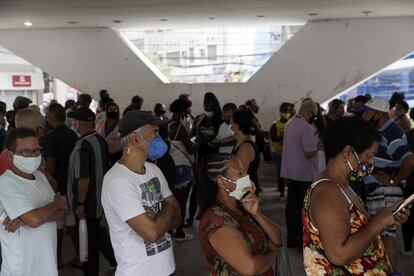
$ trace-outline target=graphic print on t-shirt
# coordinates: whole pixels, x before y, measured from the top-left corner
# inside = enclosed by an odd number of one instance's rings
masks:
[[[139,186],[142,192],[142,204],[145,206],[150,206],[156,216],[160,211],[161,213],[163,197],[161,193],[160,186],[160,182],[158,178],[154,177],[149,181],[140,185]],[[146,241],[144,241],[146,249],[147,256],[152,256],[158,253],[162,252],[171,247],[171,239],[170,235],[166,232],[159,240],[154,243]]]

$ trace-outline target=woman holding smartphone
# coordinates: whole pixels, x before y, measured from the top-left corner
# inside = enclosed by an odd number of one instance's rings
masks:
[[[369,216],[362,202],[349,186],[349,180],[362,180],[373,171],[373,158],[378,150],[379,143],[381,138],[378,132],[362,119],[355,117],[344,117],[330,124],[324,136],[324,149],[329,161],[325,170],[309,189],[304,201],[303,218],[304,232],[303,236],[304,256],[304,264],[307,275],[389,275],[393,270],[383,244],[380,234],[385,227],[404,223],[410,214],[409,208],[404,208],[394,216],[393,212],[397,209],[399,204],[389,208],[384,208],[374,216]]]

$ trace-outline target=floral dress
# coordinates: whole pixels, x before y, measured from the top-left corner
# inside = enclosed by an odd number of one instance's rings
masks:
[[[257,222],[241,208],[243,215],[236,214],[222,205],[218,203],[209,208],[204,214],[201,220],[199,230],[199,238],[203,254],[208,264],[208,268],[211,276],[236,276],[240,275],[236,270],[227,263],[225,261],[215,250],[209,242],[208,237],[210,231],[215,231],[222,227],[233,227],[241,232],[249,247],[252,255],[263,254],[267,253],[269,249],[269,242],[267,236]],[[266,276],[273,276],[274,274],[271,267],[269,270],[261,275]]]
[[[323,180],[321,180],[314,183],[308,191],[304,200],[304,205],[302,213],[302,217],[304,228],[303,238],[304,258],[304,264],[307,275],[315,276],[334,275],[358,275],[362,276],[381,275],[389,275],[392,270],[388,257],[386,254],[380,235],[377,236],[375,240],[367,249],[364,253],[361,258],[355,260],[350,264],[342,266],[337,266],[331,263],[325,255],[323,245],[319,235],[319,230],[310,222],[309,209],[310,201],[312,190],[315,186]],[[367,217],[355,206],[342,189],[338,186],[350,204],[349,208],[351,233],[355,233],[368,222]]]

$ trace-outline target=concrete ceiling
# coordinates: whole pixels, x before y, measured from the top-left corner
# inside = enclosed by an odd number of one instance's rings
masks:
[[[148,29],[163,28],[212,27],[221,26],[241,26],[279,24],[300,24],[309,20],[365,17],[364,11],[371,11],[368,17],[401,16],[414,16],[414,0],[260,0],[0,0],[0,28],[25,28],[24,21],[31,21],[34,25],[30,28],[81,27],[108,26],[121,29],[130,28]],[[114,23],[113,20],[121,20],[123,23]],[[311,16],[312,12],[318,14]]]

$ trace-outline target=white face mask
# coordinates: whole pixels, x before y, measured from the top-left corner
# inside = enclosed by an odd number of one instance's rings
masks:
[[[204,112],[206,116],[210,118],[214,116],[214,112],[212,111],[206,111]]]
[[[23,172],[28,174],[32,174],[36,171],[37,171],[41,163],[42,158],[41,155],[40,155],[36,157],[25,157],[14,154],[13,157],[13,163],[16,168]]]
[[[247,175],[243,177],[236,180],[238,181],[233,181],[227,178],[224,178],[228,181],[236,184],[236,186],[235,190],[231,192],[228,190],[226,191],[230,194],[228,195],[235,198],[235,199],[240,201],[242,198],[246,193],[244,190],[246,188],[252,187],[252,184],[249,175]]]

